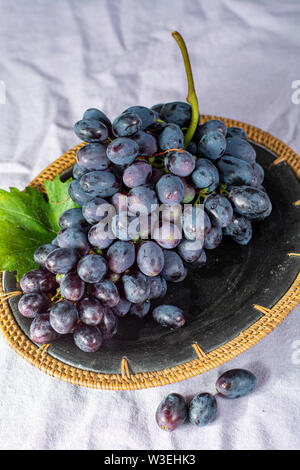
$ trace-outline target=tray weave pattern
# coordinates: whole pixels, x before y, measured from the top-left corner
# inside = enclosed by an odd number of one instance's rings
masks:
[[[44,348],[40,348],[31,342],[18,326],[14,318],[7,302],[0,297],[0,330],[11,348],[31,364],[49,375],[61,380],[77,385],[108,390],[118,390],[141,389],[174,383],[200,374],[223,364],[249,349],[277,327],[296,306],[300,301],[300,273],[285,295],[270,309],[257,305],[252,306],[262,313],[262,317],[251,326],[233,339],[220,347],[206,354],[198,344],[191,344],[191,349],[194,349],[195,357],[192,361],[167,369],[141,373],[130,373],[130,358],[120,358],[120,374],[102,374],[76,368],[66,364],[52,357]],[[214,116],[205,115],[201,117],[201,122],[213,119],[220,119],[228,126],[235,126],[242,127],[247,133],[250,140],[261,145],[272,151],[277,157],[272,164],[278,164],[285,161],[300,179],[300,157],[296,153],[280,140],[254,126],[235,120]],[[67,152],[45,169],[29,184],[44,191],[43,181],[47,179],[51,180],[74,164],[76,160],[76,151],[84,144],[80,144]],[[300,256],[296,253],[289,253],[291,262],[298,262],[291,258]],[[0,289],[0,295],[4,295],[1,282]],[[300,201],[295,201],[295,205],[300,205]]]

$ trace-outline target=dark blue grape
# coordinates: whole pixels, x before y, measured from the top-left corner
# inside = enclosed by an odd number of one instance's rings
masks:
[[[109,280],[105,279],[101,281],[92,285],[91,288],[91,295],[95,297],[100,300],[102,304],[108,307],[114,307],[119,303],[120,297],[118,290],[115,284]]]
[[[182,149],[184,144],[184,136],[182,131],[181,131],[180,127],[175,124],[167,124],[163,129],[161,133],[159,134],[158,139],[159,146],[163,151],[171,149]]]
[[[119,303],[114,307],[112,307],[112,312],[118,317],[123,317],[127,315],[129,311],[132,304],[126,299],[121,297]]]
[[[189,175],[194,171],[195,165],[195,158],[189,152],[185,151],[181,153],[177,151],[172,151],[167,154],[164,161],[166,168],[173,174],[181,177],[185,177]]]
[[[87,255],[81,258],[77,266],[77,271],[79,276],[84,282],[91,283],[95,283],[101,281],[105,275],[107,271],[107,264],[105,258],[100,255],[92,254]]]
[[[118,137],[127,137],[132,135],[141,130],[142,130],[142,119],[136,113],[128,112],[124,112],[117,117],[113,122],[113,130],[114,134]]]
[[[150,109],[146,107],[142,106],[132,106],[124,111],[123,113],[133,113],[139,116],[141,120],[141,130],[145,130],[152,127],[156,122],[158,115],[153,109]]]
[[[67,300],[62,301],[58,302],[51,307],[50,314],[50,325],[57,333],[61,334],[65,334],[72,333],[78,321],[78,312],[76,308],[73,303]]]
[[[229,185],[252,185],[255,181],[255,177],[253,167],[247,162],[239,158],[234,157],[229,155],[224,155],[217,163],[221,181]]]
[[[203,246],[203,242],[199,240],[191,240],[183,239],[180,244],[179,244],[177,249],[179,254],[182,258],[182,259],[188,263],[192,263],[198,259],[202,251]]]
[[[183,200],[184,194],[184,185],[182,181],[179,177],[169,174],[162,176],[156,185],[156,189],[159,200],[164,204],[171,206],[179,203]]]
[[[256,162],[255,162],[253,166],[254,176],[254,184],[257,188],[258,187],[263,184],[264,178],[264,170],[261,165]]]
[[[256,385],[256,378],[254,374],[247,370],[241,369],[233,369],[226,372],[219,377],[216,383],[216,388],[219,393],[227,398],[233,399],[242,397],[247,395],[255,389]]]
[[[189,127],[192,115],[192,109],[190,104],[184,102],[174,101],[176,102],[171,102],[164,104],[160,112],[161,119],[165,121],[165,122],[177,124],[180,128],[187,128]]]
[[[59,218],[59,224],[62,229],[74,227],[84,230],[86,230],[89,226],[83,215],[82,210],[81,208],[73,208],[63,212]]]
[[[112,245],[110,246],[107,252],[106,256],[109,270],[115,273],[123,273],[133,265],[135,261],[135,248],[133,243],[129,241],[117,241]]]
[[[116,192],[111,198],[111,203],[115,208],[116,212],[126,211],[127,209],[127,195],[126,193]]]
[[[106,307],[105,307],[96,299],[92,297],[85,297],[78,302],[77,307],[80,319],[84,324],[91,325],[98,325],[102,319],[105,311],[106,311]]]
[[[256,157],[256,153],[254,149],[245,139],[236,136],[234,137],[228,137],[226,140],[227,143],[226,148],[226,154],[230,155],[243,160],[247,162],[251,165],[255,162]]]
[[[81,324],[77,326],[73,336],[76,346],[83,351],[89,353],[98,351],[101,347],[103,341],[103,337],[101,332],[99,328],[95,326]]]
[[[33,320],[30,327],[30,336],[31,340],[38,344],[45,344],[50,343],[54,341],[60,337],[60,334],[55,331],[50,324],[49,317],[49,313],[43,313],[36,316]]]
[[[206,263],[207,259],[206,254],[204,250],[204,248],[201,252],[199,257],[193,262],[189,265],[194,269],[199,269],[203,267]]]
[[[197,188],[202,189],[207,188],[207,192],[211,192],[215,190],[219,183],[219,174],[217,169],[213,163],[209,159],[199,158],[196,163],[196,168],[191,177],[194,184]]]
[[[138,144],[133,140],[125,137],[121,137],[114,140],[108,145],[107,150],[107,156],[110,161],[116,165],[122,165],[120,166],[130,165],[136,158],[138,156],[139,148]]]
[[[85,174],[89,171],[89,170],[81,168],[78,164],[79,163],[75,163],[73,167],[73,172],[72,170],[73,178],[76,178],[74,179],[78,180]]]
[[[195,193],[196,193],[194,186],[193,186],[184,178],[182,178],[182,181],[184,185],[184,197],[182,201],[183,204],[187,204],[191,202],[192,202],[195,197]]]
[[[135,141],[138,145],[139,149],[138,154],[141,156],[146,156],[148,157],[154,155],[157,151],[157,146],[156,139],[150,134],[142,131],[138,131],[135,135],[131,136],[131,139]]]
[[[107,156],[106,151],[107,147],[100,143],[92,143],[84,146],[80,148],[77,152],[76,156],[77,162],[80,167],[89,171],[98,170],[105,170],[109,167],[111,163]]]
[[[100,221],[99,223],[91,227],[91,228],[88,233],[88,239],[90,244],[94,247],[101,250],[106,248],[110,246],[113,241],[114,241],[115,237],[109,226],[104,222]]]
[[[86,110],[83,115],[83,120],[97,120],[103,122],[106,126],[109,131],[111,131],[111,122],[107,116],[101,111],[98,109],[94,108],[90,108]]]
[[[182,278],[184,276],[185,272],[185,268],[183,264],[182,260],[179,255],[175,252],[170,250],[164,250],[164,256],[165,260],[164,267],[161,273],[162,276],[168,281],[175,282]]]
[[[60,248],[68,248],[77,249],[80,253],[80,254],[84,255],[88,253],[90,249],[90,245],[88,241],[87,235],[84,231],[79,229],[75,227],[68,228],[59,230],[57,237]]]
[[[152,173],[152,169],[151,165],[146,162],[140,161],[129,166],[124,170],[123,177],[123,181],[126,186],[130,188],[134,188],[144,184],[148,182],[150,178]]]
[[[194,424],[200,427],[206,426],[215,420],[217,412],[217,402],[215,398],[212,394],[208,393],[199,393],[193,398],[189,405],[189,411],[188,409],[189,419],[190,423]]]
[[[241,187],[236,187],[231,190],[228,197],[231,202],[233,207],[236,212],[250,220],[262,220],[270,215],[272,209],[272,205],[267,193],[257,188],[248,186],[239,186]]]
[[[23,295],[20,299],[18,303],[18,309],[21,314],[25,317],[30,318],[34,318],[38,314],[46,313],[48,308],[49,303],[44,296],[38,293],[28,293]]]
[[[206,233],[210,230],[211,226],[211,222],[209,217],[200,205],[195,206],[187,205],[184,209],[182,220],[182,226],[185,237],[189,240],[198,240],[204,244],[204,237]]]
[[[242,216],[238,214],[234,213],[232,221],[224,230],[224,234],[230,236],[237,244],[244,245],[248,244],[252,237],[252,227],[251,222]]]
[[[216,225],[223,228],[228,226],[232,220],[233,214],[233,209],[231,204],[229,200],[224,196],[218,194],[214,195],[212,194],[205,198],[204,207],[206,211],[209,215],[212,222]]]
[[[150,108],[153,110],[159,114],[160,114],[161,110],[164,105],[164,103],[159,103],[154,105]]]
[[[79,256],[79,252],[75,249],[62,248],[58,248],[50,253],[47,257],[45,263],[46,268],[51,272],[55,274],[65,274],[73,270],[77,263]]]
[[[167,291],[167,284],[165,279],[161,276],[154,276],[150,278],[150,299],[155,299],[160,298],[165,296]]]
[[[209,131],[202,136],[199,142],[198,147],[198,151],[199,155],[206,157],[213,161],[218,159],[224,154],[226,147],[226,140],[223,133],[219,131]]]
[[[117,318],[114,314],[111,309],[106,309],[104,312],[103,316],[99,325],[99,327],[102,333],[103,337],[103,339],[109,339],[113,337],[117,332],[118,328],[118,323]]]
[[[245,130],[239,127],[234,127],[234,126],[232,127],[228,127],[227,130],[227,137],[234,137],[236,136],[241,138],[247,140],[247,134]]]
[[[196,140],[199,142],[201,138],[209,132],[212,131],[217,131],[221,132],[225,137],[227,133],[227,129],[226,126],[223,122],[219,120],[214,119],[212,120],[207,121],[203,124],[198,126],[195,133],[194,138]]]
[[[166,249],[174,249],[180,242],[182,237],[181,231],[178,226],[171,223],[167,220],[162,220],[162,222],[158,222],[154,227],[152,236],[155,241],[162,247]],[[159,274],[158,271],[155,275]]]
[[[73,302],[77,302],[79,300],[84,296],[85,290],[85,284],[76,273],[70,272],[63,277],[60,283],[60,292],[62,297]]]
[[[23,275],[20,281],[20,287],[24,293],[41,292],[48,292],[56,288],[56,281],[55,277],[49,271],[42,269],[36,269],[30,271]],[[51,252],[48,256],[51,256],[56,250]],[[48,268],[46,262],[46,268]]]
[[[164,264],[164,255],[162,250],[155,242],[151,241],[145,241],[139,246],[137,254],[137,264],[139,268],[142,273],[148,276],[156,276],[162,271]]]
[[[71,198],[77,205],[81,206],[86,202],[92,199],[98,195],[94,193],[87,193],[81,188],[79,180],[74,180],[69,184],[68,191],[68,192]]]
[[[40,246],[34,253],[34,260],[39,266],[44,267],[45,267],[45,261],[49,253],[50,253],[56,249],[57,249],[57,246],[52,244],[47,244]]]
[[[188,413],[187,406],[183,397],[178,394],[172,393],[167,396],[159,405],[156,411],[156,421],[159,427],[164,430],[169,431],[173,431],[187,420]]]
[[[137,224],[135,224],[137,217],[129,216],[127,211],[125,212],[119,212],[112,218],[111,223],[111,230],[115,238],[117,238],[123,241],[135,240],[135,239],[139,238],[139,234],[137,232]]]
[[[113,214],[115,211],[112,205],[110,204],[104,199],[99,196],[85,203],[82,208],[82,214],[84,218],[89,224],[94,225],[105,217],[109,214]]]
[[[125,295],[126,299],[133,303],[141,303],[148,299],[150,294],[150,282],[148,277],[147,277],[142,273],[138,271],[130,274],[124,274],[122,277],[122,281]]]
[[[82,176],[80,180],[80,185],[83,190],[84,191],[90,194],[94,194],[95,196],[106,197],[111,196],[120,190],[120,183],[114,174],[108,171],[92,171]]]
[[[138,304],[132,304],[129,313],[136,316],[141,319],[145,317],[149,312],[150,308],[150,300],[147,300],[142,303]]]
[[[214,249],[218,246],[219,246],[222,240],[222,229],[220,226],[216,225],[217,226],[212,226],[205,236],[204,243],[204,248],[207,249]]]
[[[185,323],[185,318],[183,312],[179,307],[171,305],[160,305],[154,309],[152,314],[155,321],[165,328],[176,329],[182,327]]]
[[[139,186],[132,189],[128,192],[128,209],[130,213],[136,215],[137,213],[146,214],[150,214],[154,208],[151,206],[156,206],[158,202],[155,191],[147,186]]]
[[[77,122],[74,126],[74,131],[77,136],[82,140],[89,143],[102,142],[106,140],[108,136],[108,130],[105,124],[97,120],[85,119]]]

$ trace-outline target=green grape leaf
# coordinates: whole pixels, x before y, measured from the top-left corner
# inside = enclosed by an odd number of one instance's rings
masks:
[[[35,250],[43,244],[50,243],[55,237],[60,228],[58,224],[58,220],[61,213],[71,208],[78,207],[68,196],[68,186],[71,180],[65,182],[61,182],[58,176],[52,181],[45,181],[45,187],[48,198],[41,192],[35,188],[27,187],[25,191],[21,191],[16,188],[12,188],[8,191],[0,189],[0,271],[17,271],[17,281],[28,271],[38,267],[34,261],[33,256]]]

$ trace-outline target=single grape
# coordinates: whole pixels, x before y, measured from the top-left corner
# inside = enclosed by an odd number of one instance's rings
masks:
[[[135,261],[135,248],[133,243],[129,241],[115,241],[114,244],[110,246],[107,252],[106,256],[109,270],[115,273],[123,273],[133,265]]]
[[[206,233],[210,230],[211,226],[211,222],[209,217],[200,205],[194,206],[188,205],[185,206],[182,218],[182,226],[185,237],[190,240],[197,240],[204,244],[204,237]]]
[[[231,189],[228,197],[231,202],[233,207],[236,212],[250,220],[262,220],[270,215],[272,209],[272,205],[267,193],[257,188],[248,186],[240,186]]]
[[[254,176],[254,185],[258,187],[263,183],[264,179],[264,170],[261,165],[256,162],[255,162],[253,166]]]
[[[203,124],[198,126],[196,130],[194,138],[199,142],[201,138],[209,132],[212,131],[217,131],[221,132],[225,137],[227,133],[227,129],[226,126],[223,122],[219,120],[214,119],[212,120],[207,121]]]
[[[20,287],[24,293],[41,292],[48,292],[56,288],[56,281],[55,277],[49,271],[42,269],[36,269],[30,271],[23,275],[20,281]],[[51,252],[48,256],[51,256],[56,250]]]
[[[180,128],[188,128],[190,124],[192,113],[192,109],[190,104],[183,102],[176,101],[174,102],[170,102],[163,105],[160,113],[161,119],[165,121],[165,122],[177,124]]]
[[[86,220],[83,215],[82,210],[81,208],[72,208],[62,213],[59,218],[59,224],[62,229],[74,227],[78,228],[85,231],[89,226],[88,222]]]
[[[168,281],[175,282],[182,278],[184,276],[185,272],[185,268],[183,264],[182,260],[179,255],[175,252],[170,250],[164,250],[164,256],[165,260],[164,267],[161,273],[162,276]]]
[[[82,147],[77,151],[76,158],[78,164],[81,168],[89,171],[98,170],[106,170],[110,166],[111,162],[107,157],[106,152],[107,147],[103,144],[99,143],[91,143]]]
[[[109,339],[113,337],[117,332],[118,328],[118,323],[117,318],[114,314],[111,309],[106,309],[103,314],[103,316],[100,322],[99,327],[102,333],[103,337],[103,339]]]
[[[157,200],[156,194],[154,190],[147,186],[139,186],[132,189],[128,192],[128,210],[132,215],[136,215],[137,213],[146,214],[150,214],[155,207],[158,203],[158,198]]]
[[[77,266],[77,271],[79,276],[84,282],[91,283],[95,283],[101,281],[105,275],[107,271],[107,264],[106,260],[103,256],[94,254],[90,254],[81,258]]]
[[[74,131],[77,136],[82,140],[86,142],[91,143],[102,142],[106,140],[108,136],[108,130],[105,124],[97,120],[85,119],[77,122],[74,126]]]
[[[185,151],[181,153],[177,151],[172,151],[167,154],[164,161],[166,168],[173,174],[177,176],[184,177],[188,176],[194,171],[195,165],[195,158],[189,152]]]
[[[88,253],[90,249],[90,245],[88,241],[87,234],[83,231],[75,227],[68,228],[59,230],[57,237],[60,248],[77,249],[82,256]]]
[[[79,258],[79,254],[78,250],[69,248],[58,248],[50,253],[47,257],[45,263],[45,267],[51,272],[55,274],[65,274],[73,270],[75,267]]]
[[[164,255],[162,250],[155,242],[151,241],[144,241],[139,247],[137,253],[137,264],[139,268],[142,273],[148,276],[156,276],[162,271],[164,264]]]
[[[120,187],[120,182],[114,174],[108,171],[92,171],[82,176],[80,180],[80,185],[83,190],[87,193],[102,197],[107,197],[112,195],[119,191]]]
[[[86,110],[83,115],[83,120],[97,120],[102,122],[106,125],[107,129],[111,132],[111,122],[107,116],[100,110],[95,108],[90,108]]]
[[[204,248],[207,249],[214,249],[218,246],[219,246],[222,240],[222,229],[220,226],[216,225],[212,226],[205,236],[204,243]]]
[[[98,351],[101,347],[103,341],[103,337],[101,332],[99,328],[95,326],[81,324],[77,326],[73,336],[76,346],[83,351],[89,353]]]
[[[142,106],[132,106],[124,111],[123,114],[126,113],[133,113],[137,115],[138,115],[141,120],[141,130],[145,130],[152,127],[156,122],[158,115],[155,111],[146,107]]]
[[[138,156],[139,148],[138,144],[133,140],[129,138],[125,137],[121,137],[114,140],[108,145],[107,150],[107,156],[110,161],[116,165],[124,166],[126,165],[130,165],[136,158]]]
[[[73,302],[77,302],[79,300],[84,296],[85,290],[85,284],[76,273],[70,272],[63,277],[60,283],[60,292],[62,297]]]
[[[98,300],[94,298],[89,296],[90,297],[85,297],[78,302],[77,307],[79,315],[80,320],[85,324],[90,325],[98,325],[102,319],[105,311],[106,311],[106,307],[103,306]]]
[[[110,226],[106,223],[101,221],[97,224],[93,225],[90,229],[88,233],[88,239],[90,244],[94,247],[98,249],[105,249],[111,245],[115,238]]]
[[[233,369],[226,372],[219,377],[216,383],[216,388],[219,393],[227,398],[233,399],[242,397],[247,395],[255,389],[256,385],[256,379],[255,375],[251,372],[247,370],[241,369]]]
[[[209,193],[215,190],[219,183],[219,174],[217,169],[213,163],[209,160],[204,158],[199,158],[196,163],[196,168],[191,177],[194,184],[196,188],[203,189],[207,188],[207,192]]]
[[[151,165],[146,162],[140,161],[129,166],[124,170],[123,177],[123,181],[126,186],[130,188],[134,188],[144,184],[148,182],[150,178],[152,173],[152,169]]]
[[[237,136],[233,137],[228,137],[226,140],[227,145],[226,146],[226,154],[230,155],[243,160],[247,162],[251,165],[254,164],[256,157],[256,153],[253,147],[244,139],[240,137]]]
[[[89,171],[89,170],[81,168],[78,164],[79,163],[75,163],[73,167],[73,172],[72,170],[73,178],[76,178],[74,179],[78,180],[85,174]]]
[[[45,267],[45,261],[49,253],[50,253],[56,249],[57,249],[57,246],[52,244],[47,244],[40,246],[34,253],[34,260],[39,266],[44,267]]]
[[[233,214],[233,209],[231,204],[229,200],[225,197],[221,195],[217,194],[215,195],[211,194],[204,200],[204,207],[206,211],[209,215],[212,221],[216,225],[218,225],[223,228],[229,225],[232,220]]]
[[[252,227],[251,222],[244,217],[238,214],[234,213],[232,221],[224,230],[224,234],[230,236],[235,242],[239,244],[244,245],[248,244],[252,237]]]
[[[224,155],[217,163],[221,181],[229,185],[238,185],[236,186],[245,185],[251,185],[255,182],[255,178],[254,171],[252,165],[245,161],[239,158],[234,157],[229,155]]]
[[[184,195],[184,185],[182,181],[179,177],[169,174],[162,176],[156,185],[156,189],[159,200],[164,204],[172,206],[172,205],[180,203],[183,199]]]
[[[116,208],[114,209],[118,212],[125,211],[127,210],[127,195],[126,193],[116,192],[111,198],[111,204]]]
[[[128,215],[128,212],[122,211],[113,216],[111,222],[111,226],[110,228],[115,238],[117,238],[123,241],[135,240],[135,239],[139,238],[138,228],[139,222],[138,218],[133,216]]]
[[[141,303],[148,299],[150,294],[150,283],[149,278],[140,272],[137,271],[130,274],[124,274],[122,277],[122,281],[125,295],[126,299],[133,303]]]
[[[72,333],[78,321],[78,312],[76,308],[73,303],[67,300],[63,300],[54,304],[51,308],[50,313],[50,325],[57,333],[61,334],[65,334]]]
[[[179,307],[171,305],[160,305],[154,309],[152,314],[155,321],[165,328],[173,329],[177,329],[183,326],[185,322],[185,318],[183,312]]]
[[[213,161],[218,159],[224,154],[226,147],[226,140],[223,133],[219,131],[215,131],[211,130],[202,136],[199,142],[198,147],[198,153],[202,156],[206,157]]]
[[[163,151],[171,149],[183,149],[184,143],[184,136],[182,131],[178,125],[174,124],[169,124],[165,126],[161,132],[158,137],[158,142],[159,146]]]
[[[178,227],[178,226],[168,221],[164,220],[156,224],[153,229],[153,239],[162,247],[166,249],[174,249],[180,242],[182,238],[181,230]],[[154,275],[160,274],[157,271]]]
[[[188,273],[188,271],[186,267],[184,266],[183,272],[181,276],[175,280],[171,281],[174,283],[179,283],[183,282],[186,277]]]
[[[198,259],[202,251],[203,245],[203,241],[199,240],[191,240],[183,239],[180,243],[177,248],[178,252],[182,259],[188,263],[192,263]]]
[[[215,420],[217,412],[217,403],[216,399],[212,394],[208,393],[200,393],[195,395],[190,403],[188,412],[189,418],[190,423],[194,424],[200,427],[206,426]]]
[[[104,199],[98,196],[91,200],[85,203],[82,208],[82,213],[84,218],[89,224],[93,225],[100,221],[109,214],[114,214],[116,209]]]
[[[18,303],[18,309],[21,314],[25,317],[30,318],[34,318],[38,314],[46,313],[49,304],[45,297],[39,293],[28,293],[23,295],[20,299]]]
[[[181,425],[187,420],[188,415],[188,411],[187,406],[184,399],[180,394],[172,393],[167,396],[159,405],[156,411],[156,421],[159,427],[164,430],[169,431],[173,431]]]
[[[148,157],[154,155],[157,151],[157,146],[156,139],[150,134],[142,131],[138,131],[135,135],[131,136],[131,139],[135,141],[138,145],[139,148],[138,153],[141,157],[142,156]]]
[[[239,127],[228,127],[227,130],[227,137],[234,137],[236,136],[241,138],[247,140],[247,134],[245,130]]]
[[[49,317],[49,313],[43,313],[36,316],[33,320],[30,326],[30,336],[31,340],[38,344],[45,344],[50,343],[54,341],[60,337],[60,334],[55,331],[50,324]]]
[[[118,137],[128,137],[143,129],[142,128],[142,121],[140,117],[136,113],[130,112],[124,112],[118,116],[113,122],[113,133]]]
[[[161,276],[154,276],[150,278],[150,299],[155,299],[160,298],[165,296],[167,291],[167,284],[165,279]]]
[[[119,303],[114,307],[112,307],[112,312],[118,317],[123,317],[127,315],[129,311],[132,304],[126,299],[121,297]]]
[[[193,262],[189,265],[194,269],[199,269],[203,267],[206,263],[207,259],[206,254],[204,250],[205,249],[203,249],[200,254],[198,258]]]
[[[95,193],[88,193],[83,190],[80,185],[80,181],[78,180],[72,180],[68,188],[68,192],[71,198],[77,205],[82,206],[83,204],[97,196],[97,194]],[[82,177],[85,176],[84,174]]]
[[[120,297],[118,290],[115,284],[111,281],[105,279],[97,283],[91,285],[91,295],[100,300],[103,305],[109,307],[114,307],[119,303]]]
[[[145,301],[139,304],[132,304],[129,313],[136,316],[141,319],[145,317],[149,312],[150,308],[150,300],[145,300]]]

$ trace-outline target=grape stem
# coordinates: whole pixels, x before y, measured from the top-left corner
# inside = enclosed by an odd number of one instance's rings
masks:
[[[190,124],[184,138],[184,148],[186,149],[193,137],[198,124],[199,118],[199,108],[198,101],[194,85],[194,81],[190,62],[189,55],[187,50],[186,45],[182,37],[179,32],[173,30],[172,35],[176,41],[181,51],[183,59],[187,77],[188,85],[188,94],[186,100],[192,107],[192,116]]]

